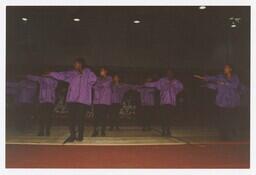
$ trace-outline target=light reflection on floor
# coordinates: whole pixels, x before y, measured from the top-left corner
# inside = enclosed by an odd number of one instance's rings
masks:
[[[155,145],[170,144],[174,145],[179,144],[185,144],[202,143],[215,142],[219,140],[217,131],[213,129],[191,128],[172,128],[172,137],[161,137],[160,134],[161,130],[157,127],[153,127],[151,131],[144,131],[139,127],[123,127],[118,131],[106,131],[106,137],[91,137],[93,131],[93,127],[86,127],[85,132],[84,140],[81,142],[76,141],[73,143],[68,143],[66,144],[89,145]],[[36,136],[37,131],[36,128],[27,131],[22,133],[15,131],[7,131],[6,144],[43,144],[58,145],[63,144],[63,141],[69,136],[69,132],[67,127],[62,126],[57,126],[52,128],[51,132],[51,136]]]

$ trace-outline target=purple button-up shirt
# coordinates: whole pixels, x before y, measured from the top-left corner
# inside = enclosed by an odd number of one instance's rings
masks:
[[[126,84],[120,83],[122,84],[112,84],[112,96],[111,98],[112,104],[119,104],[121,103],[126,92],[132,89],[133,87],[133,85]]]
[[[69,103],[80,103],[88,105],[91,105],[92,103],[92,87],[95,82],[96,82],[97,78],[95,74],[88,68],[85,68],[82,73],[80,73],[74,70],[73,71],[59,72],[53,72],[48,75],[56,79],[68,82],[69,84],[66,100]]]
[[[239,87],[240,83],[239,79],[237,75],[234,75],[230,78],[232,79],[227,79],[224,75],[220,74],[221,75],[213,76],[206,76],[206,81],[208,81],[208,88],[214,89],[217,90],[216,101],[216,105],[220,107],[229,108],[231,108],[236,107],[240,105],[240,92]]]
[[[35,97],[37,90],[37,86],[35,82],[28,80],[22,80],[19,82],[11,82],[7,84],[7,88],[12,88],[12,95],[14,95],[16,104],[17,103],[25,103],[30,104],[35,102]]]
[[[112,87],[112,78],[109,76],[105,78],[104,79],[100,77],[97,79],[96,83],[93,88],[94,88],[94,95],[93,102],[94,104],[98,104],[111,105],[112,90],[111,85]]]
[[[174,106],[176,106],[176,98],[177,94],[183,90],[183,84],[178,80],[174,79],[170,81],[167,77],[165,77],[155,82],[150,82],[145,84],[146,87],[152,87],[157,88],[160,92],[160,104],[162,105],[166,105],[166,104]]]
[[[135,89],[140,93],[141,105],[144,106],[154,106],[155,98],[154,98],[155,96],[154,91],[155,93],[155,89],[146,87],[142,87]]]
[[[42,103],[55,103],[56,98],[55,95],[55,90],[57,86],[58,82],[55,79],[47,77],[38,76],[28,75],[27,78],[28,79],[32,81],[34,81],[38,82],[40,86],[39,97],[39,102]]]

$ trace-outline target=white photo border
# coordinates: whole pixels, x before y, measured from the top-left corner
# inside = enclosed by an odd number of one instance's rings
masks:
[[[1,70],[0,79],[0,111],[1,113],[0,120],[0,175],[38,175],[40,174],[45,175],[58,174],[65,175],[69,174],[76,175],[83,175],[87,174],[92,175],[121,175],[145,174],[150,175],[160,174],[167,175],[216,175],[256,175],[256,139],[254,133],[256,134],[256,107],[255,101],[256,95],[256,88],[252,86],[256,84],[256,65],[254,57],[256,56],[255,40],[256,22],[256,1],[250,0],[150,0],[146,1],[140,0],[35,0],[2,0],[0,3],[0,49],[1,47],[0,56],[1,62],[0,66]],[[251,135],[250,146],[250,169],[6,169],[5,166],[5,98],[6,58],[6,6],[128,6],[191,6],[189,5],[197,6],[201,5],[212,6],[251,6],[251,80],[251,104],[250,131]]]

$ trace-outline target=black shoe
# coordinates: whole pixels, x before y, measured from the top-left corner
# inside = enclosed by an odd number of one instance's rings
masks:
[[[70,143],[75,141],[76,140],[75,136],[70,136],[63,142],[65,143],[69,142]]]

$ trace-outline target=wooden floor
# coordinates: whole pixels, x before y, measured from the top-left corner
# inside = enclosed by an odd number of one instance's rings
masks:
[[[202,143],[215,142],[219,140],[218,133],[217,131],[212,129],[192,128],[172,128],[172,137],[161,137],[161,132],[160,128],[155,127],[150,131],[144,131],[139,127],[123,127],[118,131],[106,131],[106,137],[91,137],[93,131],[93,127],[86,127],[85,132],[84,140],[81,142],[68,143],[66,144],[85,145],[162,145],[172,145],[194,143]],[[6,144],[30,144],[53,145],[62,145],[64,140],[69,136],[69,132],[67,127],[56,127],[58,126],[52,128],[51,132],[51,136],[37,136],[36,128],[23,132],[11,131],[7,132],[7,137]]]
[[[248,168],[250,163],[250,158],[249,153],[250,149],[249,141],[243,140],[224,142],[219,139],[218,131],[214,129],[194,127],[172,127],[172,137],[160,137],[161,129],[155,126],[151,131],[144,131],[139,127],[121,127],[121,131],[106,131],[106,137],[90,137],[93,131],[93,127],[86,127],[84,139],[81,143],[77,141],[63,145],[63,141],[69,136],[68,128],[64,126],[53,126],[50,137],[45,137],[36,136],[37,132],[36,127],[25,132],[18,132],[14,130],[8,130],[6,143],[6,167],[9,168]]]

